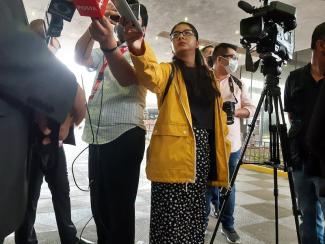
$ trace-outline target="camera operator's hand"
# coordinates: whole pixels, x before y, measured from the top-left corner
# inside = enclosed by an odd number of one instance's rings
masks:
[[[240,109],[236,109],[234,113],[234,116],[240,118],[249,118],[250,114],[249,110],[245,108],[238,108]]]
[[[103,18],[99,19],[92,19],[92,22],[89,28],[89,31],[93,39],[99,42],[101,48],[104,49],[112,49],[117,46],[117,43],[115,39],[113,34],[114,30],[114,27],[112,23],[104,16]]]
[[[129,51],[134,55],[139,56],[143,55],[145,51],[144,40],[144,34],[138,30],[137,29],[133,24],[131,21],[126,21],[124,17],[121,17],[120,22],[121,25],[124,26],[124,37],[128,45]]]

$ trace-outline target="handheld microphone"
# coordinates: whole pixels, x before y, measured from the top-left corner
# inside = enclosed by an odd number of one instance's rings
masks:
[[[75,7],[76,7],[78,11],[81,16],[88,16],[94,18],[101,18],[104,16],[107,4],[108,4],[108,0],[74,0]]]
[[[71,22],[73,16],[76,8],[72,2],[69,2],[65,0],[51,0],[51,2],[47,11],[53,15],[61,16],[60,17],[69,22]]]
[[[238,7],[247,13],[251,14],[254,13],[255,7],[254,7],[248,3],[244,1],[239,1],[238,3]]]

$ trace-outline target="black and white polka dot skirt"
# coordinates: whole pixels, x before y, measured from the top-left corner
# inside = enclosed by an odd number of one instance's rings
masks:
[[[151,210],[150,233],[150,244],[204,244],[206,194],[208,176],[210,165],[210,155],[209,134],[207,130],[194,128],[194,132],[196,140],[196,179],[195,183],[182,184],[178,183],[164,183],[152,182],[151,197]]]

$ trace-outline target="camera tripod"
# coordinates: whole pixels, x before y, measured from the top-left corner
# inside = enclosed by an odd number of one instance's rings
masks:
[[[210,244],[214,244],[215,237],[219,227],[224,210],[237,176],[240,167],[243,163],[243,159],[250,139],[255,127],[257,119],[262,107],[263,102],[265,102],[265,111],[268,112],[269,122],[270,144],[270,161],[262,164],[272,166],[273,170],[274,184],[275,222],[275,239],[276,244],[280,243],[279,242],[278,213],[278,174],[277,172],[280,167],[280,146],[281,146],[284,165],[284,169],[288,174],[290,192],[292,203],[292,209],[295,221],[298,243],[301,244],[301,239],[299,229],[299,223],[298,216],[302,214],[298,209],[292,172],[293,170],[290,154],[288,137],[287,136],[287,128],[285,123],[284,112],[281,97],[281,91],[279,85],[279,76],[281,73],[281,69],[282,61],[277,61],[276,56],[275,58],[271,52],[263,55],[262,71],[265,78],[265,84],[257,107],[251,123],[249,132],[244,141],[240,154],[239,160],[230,181],[230,187],[225,190],[221,197],[221,207],[219,216],[211,239]],[[272,115],[275,111],[275,124],[272,120]]]

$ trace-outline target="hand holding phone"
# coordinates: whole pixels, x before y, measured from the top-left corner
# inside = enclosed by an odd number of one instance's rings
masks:
[[[107,5],[105,16],[109,18],[111,20],[112,24],[117,24],[120,20],[121,17],[119,13],[116,8],[112,2],[108,2],[110,3]],[[136,4],[130,4],[129,6],[131,10],[138,21],[140,18],[140,4],[138,3],[134,3]]]
[[[115,6],[120,16],[122,16],[126,21],[126,22],[130,21],[135,27],[138,31],[143,33],[142,27],[141,26],[138,20],[140,19],[140,4],[138,3],[129,5],[126,1],[127,0],[114,0],[113,3]]]

